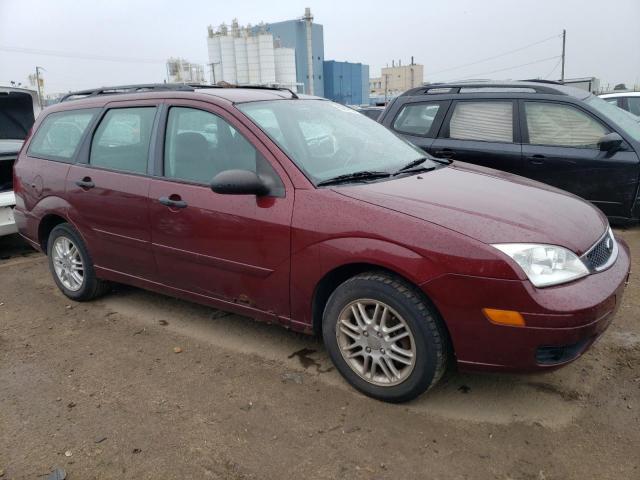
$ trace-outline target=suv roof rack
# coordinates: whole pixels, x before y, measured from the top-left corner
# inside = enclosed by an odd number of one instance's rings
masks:
[[[179,91],[192,92],[198,89],[223,88],[240,88],[259,89],[279,91],[288,91],[294,100],[299,98],[295,92],[288,88],[284,87],[253,85],[242,86],[221,82],[219,84],[211,85],[172,83],[141,84],[104,87],[70,92],[62,97],[60,101],[61,102],[105,95],[109,95],[164,91]]]
[[[524,89],[533,90],[533,93],[559,95],[568,95],[563,84],[555,81],[539,80],[505,81],[475,80],[465,81],[433,83],[414,88],[406,91],[400,96],[409,96],[426,94],[430,93],[446,93],[453,94],[464,93],[460,89],[494,89],[498,88],[507,89]],[[450,90],[447,92],[443,92],[443,90]]]

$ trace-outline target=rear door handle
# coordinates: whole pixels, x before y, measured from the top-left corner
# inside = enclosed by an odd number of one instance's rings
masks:
[[[545,163],[545,161],[546,157],[544,155],[536,154],[529,157],[528,158],[529,162],[532,164],[537,165],[541,165]]]
[[[158,200],[161,204],[172,208],[178,208],[180,209],[185,208],[189,205],[184,201],[180,199],[172,199],[168,197],[160,197]]]
[[[92,181],[90,177],[85,177],[81,180],[79,180],[75,182],[75,184],[83,189],[87,190],[95,187],[95,183]]]
[[[438,150],[434,151],[434,156],[444,158],[450,159],[454,156],[455,152],[453,150],[445,148],[446,149]]]

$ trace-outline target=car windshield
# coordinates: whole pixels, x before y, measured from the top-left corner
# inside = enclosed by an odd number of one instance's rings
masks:
[[[623,129],[625,133],[632,137],[636,141],[640,142],[640,123],[637,122],[633,115],[618,107],[596,96],[591,96],[585,100],[585,102],[606,117],[612,120]]]
[[[259,126],[298,166],[315,184],[340,176],[363,172],[383,172],[394,173],[411,162],[426,156],[423,151],[401,139],[381,125],[352,109],[329,101],[319,100],[280,100],[274,101],[249,102],[236,106]],[[439,164],[427,158],[419,167],[428,168]]]

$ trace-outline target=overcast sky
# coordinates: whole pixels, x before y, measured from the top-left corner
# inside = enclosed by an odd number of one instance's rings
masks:
[[[37,64],[45,69],[46,90],[50,93],[115,84],[158,82],[166,77],[164,61],[168,56],[180,56],[197,63],[207,63],[206,27],[238,18],[240,24],[279,21],[302,16],[305,6],[311,7],[316,22],[324,26],[325,59],[345,60],[370,64],[372,77],[394,58],[407,63],[412,55],[425,66],[425,81],[435,81],[468,78],[560,78],[561,29],[567,29],[566,77],[597,76],[603,84],[640,84],[640,0],[610,0],[606,2],[587,0],[537,0],[523,2],[497,0],[401,1],[291,0],[287,1],[157,0],[149,1],[127,0],[0,0],[0,85],[12,80],[25,82]],[[541,43],[506,55],[502,54],[537,42]],[[46,52],[63,52],[70,57],[52,56]],[[500,55],[491,61],[478,61]]]

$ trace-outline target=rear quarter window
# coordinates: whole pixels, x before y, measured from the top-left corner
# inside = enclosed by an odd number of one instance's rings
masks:
[[[84,109],[49,114],[40,125],[31,142],[28,151],[29,156],[71,163],[74,157],[81,140],[89,125],[100,109]]]
[[[402,107],[400,112],[395,119],[393,125],[395,131],[412,135],[427,135],[430,131],[441,106],[439,103],[421,103],[417,104],[408,104]]]

